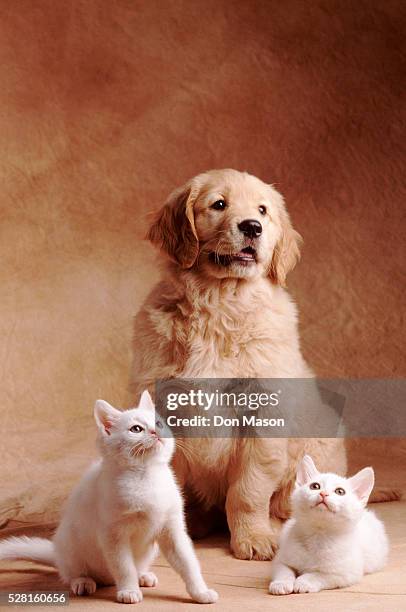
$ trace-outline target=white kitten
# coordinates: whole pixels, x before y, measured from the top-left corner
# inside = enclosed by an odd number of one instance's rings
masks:
[[[10,538],[0,543],[0,559],[20,558],[34,560],[56,566],[63,581],[71,586],[72,591],[77,595],[92,594],[97,584],[115,584],[117,588],[117,601],[125,603],[135,603],[142,600],[141,586],[155,586],[158,578],[148,569],[157,552],[157,543],[172,566],[181,576],[191,597],[199,603],[214,603],[218,598],[217,592],[208,589],[201,574],[200,567],[191,542],[186,532],[182,499],[169,464],[174,448],[173,437],[162,437],[163,425],[155,411],[150,395],[144,391],[138,408],[121,412],[102,400],[96,401],[95,418],[99,428],[98,442],[102,457],[85,474],[70,496],[60,524],[52,541],[39,538]]]
[[[380,570],[386,563],[388,551],[388,542],[383,523],[373,513],[365,508],[374,484],[374,473],[372,467],[365,468],[349,479],[330,473],[319,473],[310,456],[305,455],[298,469],[295,491],[292,496],[292,518],[286,522],[281,532],[279,549],[271,565],[271,574],[272,580],[269,586],[270,593],[277,595],[296,593],[318,592],[323,589],[332,589],[351,585],[359,581],[365,573],[370,573]]]

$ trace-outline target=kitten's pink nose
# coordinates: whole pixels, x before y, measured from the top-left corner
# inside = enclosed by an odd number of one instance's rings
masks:
[[[323,499],[329,495],[327,492],[321,491],[320,490],[320,495]]]

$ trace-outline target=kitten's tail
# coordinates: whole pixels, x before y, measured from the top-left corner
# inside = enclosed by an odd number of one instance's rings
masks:
[[[369,503],[374,503],[394,501],[399,501],[402,497],[402,491],[398,489],[382,488],[377,488],[373,490],[373,491],[369,499]]]
[[[54,545],[51,540],[37,537],[31,537],[23,536],[21,537],[11,537],[0,542],[0,559],[19,559],[37,561],[48,565],[55,566],[56,563]]]

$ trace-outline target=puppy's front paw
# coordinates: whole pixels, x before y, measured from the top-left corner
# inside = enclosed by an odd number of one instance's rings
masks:
[[[293,588],[294,593],[302,593],[319,592],[321,589],[320,585],[317,580],[310,577],[311,576],[302,575],[297,578],[294,583]]]
[[[158,585],[158,580],[156,576],[153,572],[145,572],[139,576],[139,583],[141,587],[154,587]]]
[[[269,592],[274,595],[285,595],[293,593],[294,584],[293,580],[287,580],[283,581],[279,580],[280,581],[272,581],[269,586]]]
[[[248,520],[242,520],[247,518],[243,515],[237,515],[238,520],[235,521],[235,526],[231,530],[231,548],[235,556],[240,559],[268,560],[274,557],[278,547],[279,534],[282,523],[279,519],[271,518],[267,521],[253,520],[253,516]]]
[[[70,585],[72,592],[76,595],[81,596],[93,594],[96,590],[96,583],[92,578],[88,577],[79,577],[72,580]]]
[[[264,532],[246,532],[240,531],[231,538],[231,548],[235,556],[240,559],[268,560],[273,558],[278,546],[278,538],[275,532],[269,529]]]
[[[191,596],[193,600],[199,603],[204,604],[208,604],[215,603],[218,599],[218,594],[215,590],[209,589],[207,589],[207,590],[199,592],[195,592],[191,593]]]
[[[117,591],[117,602],[122,603],[130,604],[137,603],[142,601],[143,597],[141,590],[139,589],[123,589]]]

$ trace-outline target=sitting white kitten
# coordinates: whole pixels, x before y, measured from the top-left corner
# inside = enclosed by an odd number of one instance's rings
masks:
[[[281,532],[279,549],[271,565],[271,582],[268,590],[275,595],[283,595],[293,593],[304,593],[349,586],[361,580],[363,574],[380,570],[386,563],[388,551],[388,542],[383,523],[373,513],[365,508],[374,484],[374,473],[372,467],[365,468],[349,479],[330,473],[319,473],[311,457],[306,454],[298,468],[295,490],[292,495],[292,518],[286,522]]]
[[[103,457],[87,471],[70,496],[60,524],[52,541],[40,538],[10,538],[0,543],[0,559],[29,559],[56,566],[62,579],[78,595],[92,594],[96,589],[96,584],[115,584],[117,588],[117,601],[124,603],[135,603],[142,600],[141,586],[155,586],[158,578],[148,569],[158,550],[157,543],[171,565],[181,576],[191,597],[199,603],[213,603],[219,598],[215,590],[209,590],[201,574],[200,567],[191,542],[186,532],[182,499],[169,464],[174,448],[174,438],[160,436],[163,426],[155,412],[150,395],[144,391],[138,408],[121,412],[102,400],[96,401],[95,418],[99,428],[98,444]]]

